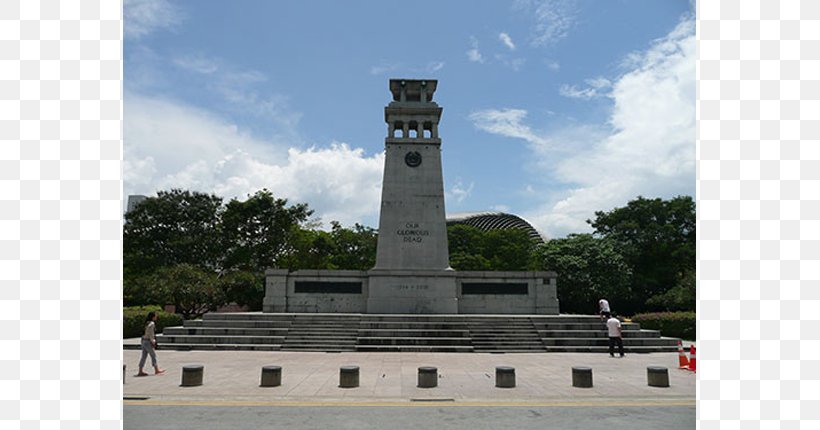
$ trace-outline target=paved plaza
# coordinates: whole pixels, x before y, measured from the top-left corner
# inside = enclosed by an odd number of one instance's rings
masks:
[[[555,406],[568,405],[694,405],[696,396],[696,374],[677,368],[678,357],[676,353],[629,354],[622,358],[610,358],[608,354],[554,353],[493,354],[477,353],[357,353],[226,351],[187,351],[157,350],[160,366],[168,371],[158,376],[136,377],[140,350],[125,349],[122,356],[126,365],[124,395],[126,404],[202,405],[327,404],[420,405],[429,402],[444,405],[514,404]],[[192,387],[180,387],[182,367],[188,364],[204,364],[204,385]],[[648,387],[646,366],[663,366],[669,368],[670,388]],[[360,386],[356,388],[339,388],[339,367],[348,365],[360,366]],[[516,388],[504,389],[495,387],[495,366],[513,366],[516,374]],[[261,368],[266,365],[282,366],[282,385],[277,387],[260,387]],[[438,367],[438,388],[417,388],[417,369],[422,366]],[[572,366],[584,366],[593,368],[593,388],[572,387]]]

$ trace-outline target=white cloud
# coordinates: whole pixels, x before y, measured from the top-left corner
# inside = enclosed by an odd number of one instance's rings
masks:
[[[170,28],[180,23],[183,17],[181,11],[178,7],[173,5],[167,0],[125,0],[123,8],[124,34],[125,38],[134,39],[138,39],[149,34],[154,31],[160,29]]]
[[[458,178],[447,194],[447,199],[453,201],[457,204],[461,203],[470,196],[474,187],[474,183],[472,182],[467,186],[465,186],[460,178]]]
[[[472,62],[484,63],[485,60],[479,50],[478,41],[475,37],[471,37],[471,49],[467,51],[468,59]]]
[[[172,63],[177,67],[192,73],[190,79],[201,83],[202,90],[207,91],[221,98],[225,102],[223,106],[243,116],[254,116],[264,118],[283,128],[291,128],[296,126],[301,118],[301,114],[290,109],[288,105],[288,98],[279,94],[270,94],[263,84],[268,84],[268,79],[265,74],[256,70],[237,67],[221,59],[199,55],[188,55],[172,59]]]
[[[549,145],[548,140],[535,134],[528,126],[522,123],[527,115],[527,110],[506,108],[498,110],[491,109],[473,112],[469,116],[475,127],[493,134],[516,138],[521,138],[534,145]]]
[[[610,96],[609,90],[612,85],[611,81],[602,77],[596,77],[598,78],[584,80],[588,87],[581,89],[573,85],[562,85],[559,89],[559,94],[569,98],[586,99],[590,99],[598,97]]]
[[[173,59],[174,64],[184,69],[201,74],[213,74],[221,68],[219,62],[215,59],[202,56],[185,56]]]
[[[560,63],[559,63],[556,61],[552,61],[547,63],[547,68],[552,71],[556,71],[560,70]]]
[[[629,59],[632,68],[612,81],[601,78],[587,80],[588,90],[608,96],[614,101],[607,124],[585,124],[566,128],[545,136],[535,134],[524,122],[526,111],[516,109],[492,110],[477,113],[470,117],[479,128],[492,133],[523,139],[530,143],[540,171],[551,172],[552,179],[570,185],[569,191],[545,196],[538,208],[523,214],[551,237],[560,237],[568,233],[591,230],[585,221],[594,217],[594,211],[610,209],[624,204],[638,195],[669,198],[681,194],[693,195],[695,179],[695,67],[696,51],[694,18],[688,17],[666,36],[654,42],[646,51],[632,54]],[[558,157],[556,148],[575,148],[569,156]]]
[[[440,70],[444,67],[445,63],[441,61],[435,61],[437,62],[432,62],[428,64],[427,69],[426,67],[427,72],[431,73],[436,72]]]
[[[499,35],[499,38],[503,44],[509,48],[510,50],[514,50],[517,48],[516,47],[510,36],[506,33],[502,31]]]
[[[374,226],[378,213],[383,165],[383,154],[365,155],[363,150],[335,141],[324,147],[298,148],[289,143],[261,140],[241,131],[234,125],[208,112],[170,101],[126,93],[125,102],[126,120],[124,124],[124,188],[126,194],[151,194],[174,187],[215,193],[226,198],[237,197],[241,199],[263,188],[269,189],[278,197],[288,198],[292,202],[307,202],[325,222],[337,220],[346,225],[361,221]]]
[[[549,45],[567,37],[571,28],[575,25],[578,13],[575,0],[517,0],[515,7],[517,9],[522,10],[534,19],[535,21],[532,31],[531,43],[535,46],[540,46]]]
[[[372,66],[370,70],[370,75],[379,75],[394,71],[400,68],[400,64],[394,63],[383,63],[376,66]]]

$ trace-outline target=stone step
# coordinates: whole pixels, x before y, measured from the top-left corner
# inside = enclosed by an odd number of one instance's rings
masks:
[[[284,340],[283,345],[291,345],[295,344],[314,345],[318,344],[333,345],[356,345],[357,341],[355,338],[351,339],[324,338],[300,339],[294,339],[288,338]]]
[[[195,335],[173,336],[157,335],[157,341],[160,347],[166,344],[221,344],[280,344],[285,340],[285,336],[203,336]]]
[[[475,347],[523,347],[528,346],[544,348],[544,345],[541,341],[537,340],[522,342],[515,342],[511,341],[501,342],[483,342],[474,340],[472,343]]]
[[[517,351],[540,352],[546,352],[545,346],[541,345],[529,345],[525,346],[511,345],[502,345],[491,347],[478,346],[474,345],[474,352],[484,352],[507,351]]]
[[[361,337],[357,339],[359,346],[366,345],[471,345],[471,338],[451,338],[429,337]]]
[[[361,314],[294,314],[290,313],[286,314],[276,313],[246,312],[215,313],[210,312],[203,315],[203,320],[223,320],[227,319],[238,320],[277,321],[312,321],[316,320],[339,321],[357,321],[361,319]]]
[[[285,338],[289,341],[295,341],[314,342],[323,340],[345,342],[349,341],[356,342],[356,335],[352,336],[289,336]]]
[[[263,321],[241,320],[188,320],[183,322],[184,327],[225,327],[248,328],[289,328],[291,325],[290,321]]]
[[[528,336],[538,336],[538,330],[528,329],[530,330],[470,330],[470,334],[474,336],[476,335],[493,336],[504,336],[520,334],[524,334]]]
[[[545,346],[545,351],[550,352],[587,353],[608,353],[608,346]],[[646,353],[669,352],[675,352],[677,351],[676,347],[660,346],[627,346],[625,343],[624,347],[625,353]],[[617,346],[615,349],[615,353],[617,356]]]
[[[304,329],[292,329],[288,330],[288,335],[311,335],[315,334],[328,335],[341,335],[354,334],[358,333],[358,329],[337,329],[339,330],[323,329],[312,330]]]
[[[327,324],[305,325],[295,323],[290,326],[290,329],[295,330],[326,330],[330,331],[337,330],[355,330],[359,328],[359,324],[353,324],[349,325],[345,324]]]
[[[322,344],[288,344],[281,346],[281,350],[285,351],[289,350],[294,351],[311,351],[334,352],[343,352],[341,351],[353,352],[357,350],[355,345]]]
[[[473,346],[443,345],[359,345],[355,348],[357,352],[474,352]]]
[[[544,338],[542,341],[544,345],[549,346],[608,346],[608,338]],[[677,340],[671,339],[637,338],[623,338],[624,346],[648,346],[652,345],[659,346],[677,346]]]
[[[180,344],[159,344],[160,351],[165,350],[179,350],[183,351],[198,350],[207,350],[230,351],[240,350],[255,351],[281,351],[281,345],[277,344],[240,344],[220,343],[216,344],[212,343],[182,343]]]
[[[559,323],[545,325],[541,324],[535,324],[535,328],[538,330],[606,330],[606,326],[604,324],[588,323],[570,323],[568,324],[560,323]],[[636,323],[622,323],[622,330],[640,330],[640,325]]]
[[[447,337],[469,337],[469,330],[432,330],[410,329],[403,330],[385,329],[361,329],[357,331],[359,337],[366,337],[370,336],[381,337]]]
[[[489,342],[506,340],[513,341],[520,341],[530,339],[541,339],[541,336],[535,333],[531,334],[514,334],[506,336],[488,335],[480,335],[474,334],[470,337],[476,340],[481,340]]]
[[[542,337],[548,338],[553,337],[559,338],[566,337],[573,337],[577,338],[582,337],[608,337],[608,332],[605,330],[541,330],[537,333]],[[659,331],[655,330],[640,330],[626,330],[622,331],[623,338],[659,338],[661,335]]]
[[[163,331],[163,336],[193,335],[210,336],[224,335],[233,336],[241,335],[254,336],[284,336],[288,333],[287,329],[248,328],[238,328],[196,327],[192,328],[184,327],[166,327]]]

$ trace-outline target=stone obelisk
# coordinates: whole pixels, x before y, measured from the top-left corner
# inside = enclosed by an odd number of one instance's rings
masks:
[[[368,313],[458,313],[455,273],[449,266],[441,155],[441,140],[438,134],[438,126],[442,110],[433,100],[437,80],[392,79],[389,84],[393,99],[385,109],[385,120],[388,126],[388,135],[385,140],[385,162],[376,264],[369,274]]]

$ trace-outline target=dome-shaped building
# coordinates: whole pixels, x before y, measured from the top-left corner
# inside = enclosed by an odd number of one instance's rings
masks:
[[[466,212],[462,213],[447,214],[446,219],[447,225],[456,225],[460,224],[467,225],[486,231],[494,230],[517,229],[526,231],[531,238],[538,243],[546,242],[547,238],[532,225],[527,221],[517,215],[500,212]]]

